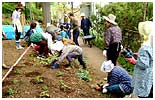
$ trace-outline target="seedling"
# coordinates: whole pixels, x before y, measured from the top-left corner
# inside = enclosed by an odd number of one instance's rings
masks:
[[[13,73],[17,74],[21,74],[22,72],[22,71],[18,69],[13,71],[15,72]]]
[[[72,88],[70,87],[64,83],[64,80],[59,80],[60,83],[62,87],[70,89]]]
[[[42,86],[42,90],[47,91],[48,90],[48,86],[44,85],[46,86]]]
[[[10,96],[14,94],[15,92],[16,91],[11,88],[10,87],[7,91],[7,94]]]
[[[18,80],[14,79],[13,82],[13,84],[17,84],[18,82]]]
[[[35,79],[36,82],[39,83],[43,83],[43,78],[40,76],[36,76]]]
[[[39,96],[42,98],[49,98],[50,96],[48,92],[49,91],[45,91],[41,92]]]
[[[64,73],[60,71],[59,70],[56,74],[57,77],[62,76]]]

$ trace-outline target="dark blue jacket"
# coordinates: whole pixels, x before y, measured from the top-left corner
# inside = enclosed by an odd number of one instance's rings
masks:
[[[85,18],[81,20],[81,29],[85,30],[89,30],[90,28],[91,26],[92,28],[92,25],[89,19],[90,18]]]

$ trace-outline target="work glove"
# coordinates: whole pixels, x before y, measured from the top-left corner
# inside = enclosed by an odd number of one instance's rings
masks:
[[[51,66],[51,69],[55,69],[59,68],[59,64],[55,63],[55,64]]]
[[[103,50],[103,56],[106,57],[107,57],[107,50]]]
[[[104,84],[106,85],[103,85],[102,89],[103,87],[103,89],[107,87],[108,86],[110,85],[108,84]]]

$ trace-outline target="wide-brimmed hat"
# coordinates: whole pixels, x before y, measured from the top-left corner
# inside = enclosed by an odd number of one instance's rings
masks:
[[[153,22],[151,21],[146,21],[144,22],[140,22],[138,26],[139,33],[145,36],[149,37],[149,36],[151,33],[153,29]]]
[[[53,25],[51,25],[46,28],[46,32],[50,33],[54,33],[56,29],[57,31],[58,28]]]
[[[85,13],[81,13],[80,16],[85,16]]]
[[[106,72],[111,72],[114,67],[114,64],[110,61],[112,60],[107,60],[109,61],[105,61],[102,63],[101,70],[101,71]]]
[[[112,14],[107,15],[109,16],[103,16],[104,19],[109,22],[115,25],[117,25],[116,21],[115,23],[116,16]]]

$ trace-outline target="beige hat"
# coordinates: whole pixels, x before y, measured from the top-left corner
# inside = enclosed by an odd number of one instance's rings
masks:
[[[109,16],[103,16],[104,19],[109,22],[115,25],[117,25],[116,21],[115,23],[116,16],[112,14],[107,15]]]
[[[102,63],[101,70],[101,71],[106,72],[111,72],[114,67],[114,64],[110,61],[112,60],[107,60],[109,61],[105,61]]]
[[[140,22],[138,26],[139,33],[147,37],[149,37],[149,36],[151,33],[153,29],[153,22],[151,21],[146,21],[144,22]]]
[[[81,16],[85,16],[85,13],[81,13],[80,17]]]

